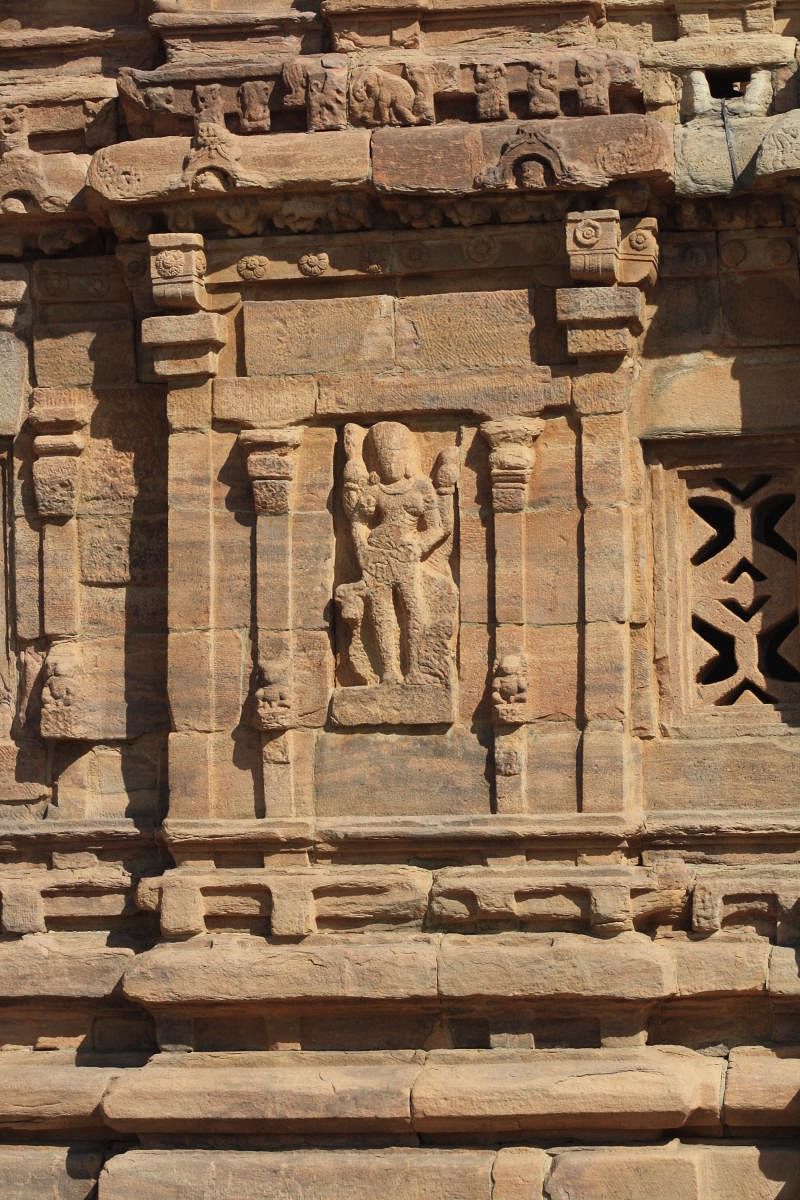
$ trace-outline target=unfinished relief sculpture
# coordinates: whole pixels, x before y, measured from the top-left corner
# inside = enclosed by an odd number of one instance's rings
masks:
[[[334,695],[332,717],[341,725],[447,723],[454,719],[455,673],[458,597],[449,562],[454,524],[454,499],[458,473],[458,451],[453,447],[440,451],[430,476],[422,472],[415,435],[399,422],[383,421],[367,430],[357,425],[346,425],[344,436],[345,462],[342,485],[342,506],[360,578],[338,585],[335,595],[344,636],[338,648],[340,685]]]

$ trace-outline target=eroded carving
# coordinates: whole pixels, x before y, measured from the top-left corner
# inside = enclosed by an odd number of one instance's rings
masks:
[[[353,680],[349,686],[340,686],[334,697],[333,716],[341,724],[408,722],[424,724],[451,721],[455,683],[454,646],[459,599],[448,560],[454,522],[454,495],[459,472],[456,448],[440,451],[430,477],[420,470],[418,442],[408,428],[396,422],[379,422],[368,430],[352,424],[346,427],[344,445],[346,459],[342,483],[342,505],[361,579],[338,586],[335,597],[350,635],[349,646],[340,648],[340,674]]]
[[[432,88],[423,86],[427,81],[419,73],[409,79],[379,68],[370,68],[357,71],[350,82],[349,111],[352,122],[372,127],[391,125],[412,125],[433,123]]]
[[[507,76],[507,68],[502,64],[486,64],[475,67],[475,82],[476,114],[479,120],[493,121],[507,119],[511,115],[509,103]]]

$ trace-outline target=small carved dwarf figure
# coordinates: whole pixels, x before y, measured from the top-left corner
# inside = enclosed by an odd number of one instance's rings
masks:
[[[246,81],[240,87],[238,93],[241,115],[240,122],[243,133],[264,133],[270,131],[271,119],[269,103],[274,86],[274,81]]]
[[[610,113],[610,76],[607,68],[599,63],[586,59],[576,61],[576,71],[578,108],[581,115],[606,115]]]
[[[225,191],[235,177],[235,165],[241,153],[237,145],[237,139],[225,126],[225,110],[221,86],[217,84],[197,85],[194,89],[193,102],[195,113],[195,130],[190,152],[184,161],[183,180],[189,187],[207,191]]]
[[[378,422],[367,433],[355,426],[347,426],[344,446],[348,457],[344,472],[343,507],[350,524],[361,580],[338,587],[336,597],[343,619],[353,632],[349,662],[363,678],[368,676],[368,657],[359,638],[365,610],[370,615],[377,655],[377,670],[381,684],[418,683],[448,675],[453,623],[446,610],[455,605],[454,582],[428,560],[433,551],[447,540],[453,530],[453,497],[457,476],[455,450],[441,452],[434,469],[434,482],[419,471],[413,435],[399,422]]]
[[[225,125],[225,110],[222,95],[222,87],[218,84],[199,85],[195,87],[193,100],[196,116],[196,122],[198,126],[202,124]]]
[[[309,74],[307,82],[307,115],[308,129],[318,131],[343,129],[346,124],[346,99],[345,72],[329,70]]]
[[[485,64],[476,66],[475,73],[476,114],[478,119],[488,121],[507,119],[511,116],[507,83],[507,70],[504,64]]]
[[[545,58],[532,65],[528,78],[528,108],[530,116],[542,118],[558,117],[561,113],[559,83],[559,69],[557,59]]]
[[[492,700],[498,720],[513,720],[514,707],[525,705],[528,694],[528,677],[527,662],[524,653],[509,653],[502,656],[496,665],[492,688]]]
[[[45,662],[41,704],[41,731],[43,737],[73,737],[73,726],[77,716],[70,711],[80,698],[83,669],[79,648],[76,643],[64,642],[52,647]]]
[[[284,668],[280,662],[271,661],[264,664],[261,673],[261,685],[255,692],[258,724],[263,730],[287,729],[291,710],[291,688]]]
[[[22,105],[0,108],[0,157],[14,151],[28,151],[28,115],[27,108]]]

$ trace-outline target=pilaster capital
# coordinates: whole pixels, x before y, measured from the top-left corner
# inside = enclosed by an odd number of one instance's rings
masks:
[[[86,443],[85,428],[89,420],[89,403],[87,397],[79,391],[52,389],[35,389],[28,420],[35,433],[33,441],[33,482],[39,516],[44,519],[68,519],[75,516],[78,490],[78,459]]]
[[[250,430],[242,431],[239,436],[239,443],[245,456],[246,467],[253,490],[256,513],[261,514],[280,515],[289,512],[290,487],[294,476],[296,457],[295,453],[302,441],[302,428],[286,428],[284,429]]]
[[[519,512],[523,510],[527,488],[535,462],[534,444],[544,426],[544,422],[538,418],[506,417],[485,422],[480,427],[481,434],[489,444],[490,450],[489,460],[493,508],[495,512]]]

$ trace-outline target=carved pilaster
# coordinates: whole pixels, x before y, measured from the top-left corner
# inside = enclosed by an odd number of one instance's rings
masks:
[[[80,682],[83,672],[80,648],[77,642],[80,626],[79,553],[77,510],[80,455],[86,444],[85,428],[89,420],[88,401],[78,392],[56,392],[39,388],[34,394],[29,421],[35,432],[34,443],[33,482],[37,508],[42,524],[43,623],[45,636],[51,640],[44,672],[41,727],[43,737],[80,738],[84,732],[81,728]]]
[[[302,430],[297,429],[243,431],[239,438],[253,492],[256,515],[256,609],[258,636],[258,665],[260,685],[256,695],[258,727],[267,732],[292,728],[291,672],[292,589],[291,576],[291,530],[290,493],[295,470],[296,452],[301,442]]]
[[[263,744],[265,808],[268,814],[291,815],[294,811],[294,739],[291,733],[298,723],[293,673],[293,624],[291,492],[302,429],[244,430],[239,438],[252,488],[256,515],[256,556],[255,579],[257,638],[257,687],[255,693],[255,723],[264,735]]]
[[[632,450],[628,415],[638,337],[644,329],[645,311],[643,289],[655,281],[658,263],[657,224],[652,218],[623,222],[614,210],[569,214],[565,233],[572,277],[577,283],[606,285],[562,288],[557,293],[557,318],[567,329],[567,350],[574,358],[590,360],[574,379],[573,398],[580,417],[580,441],[584,560],[583,629],[583,709],[581,805],[585,812],[623,811],[635,802],[639,774],[635,757],[637,743],[631,736],[631,628],[633,620]]]
[[[494,527],[495,563],[495,610],[496,634],[494,675],[492,689],[493,712],[497,727],[495,741],[495,780],[498,811],[523,811],[525,804],[526,735],[516,727],[528,722],[528,668],[526,638],[526,558],[525,509],[528,487],[535,461],[535,442],[545,425],[540,419],[509,417],[486,422],[479,427],[490,448],[489,464]]]
[[[31,311],[27,268],[16,264],[0,264],[0,359],[4,367],[0,379],[0,435],[12,436],[17,433],[24,418],[24,410],[29,392],[27,335],[30,331]]]
[[[150,286],[153,306],[179,311],[146,317],[141,323],[141,343],[152,350],[154,375],[167,381],[167,417],[170,430],[168,474],[169,522],[169,620],[168,687],[174,729],[170,736],[170,816],[200,819],[214,815],[214,749],[218,723],[214,680],[216,671],[216,632],[214,602],[212,494],[215,480],[212,447],[212,379],[217,372],[219,355],[226,342],[227,319],[205,309],[209,303],[205,285],[206,264],[203,239],[198,234],[151,235],[148,241]]]

